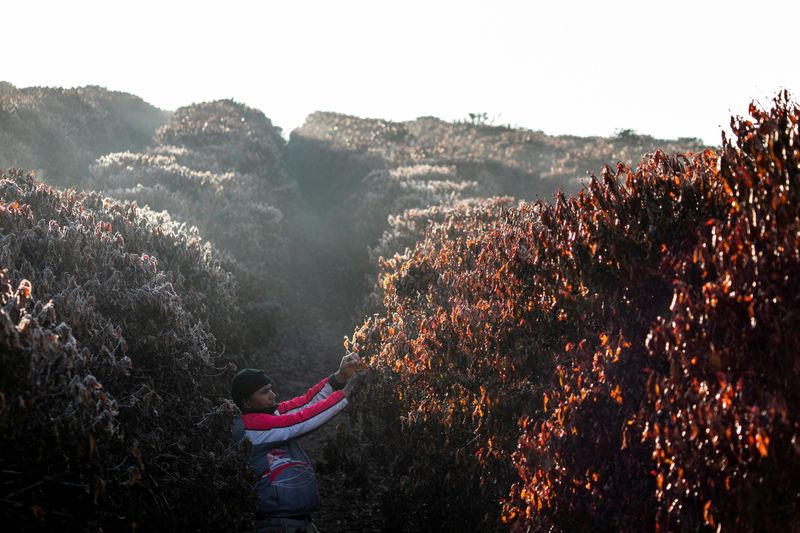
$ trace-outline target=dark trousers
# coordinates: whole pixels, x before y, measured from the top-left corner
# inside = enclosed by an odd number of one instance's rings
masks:
[[[255,533],[320,533],[315,524],[309,519],[300,519],[269,517],[257,518],[255,522]]]

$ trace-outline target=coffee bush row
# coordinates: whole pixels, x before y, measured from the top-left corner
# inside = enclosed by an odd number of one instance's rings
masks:
[[[12,170],[0,178],[0,347],[0,437],[2,441],[0,514],[11,529],[94,530],[153,530],[226,529],[246,523],[251,494],[242,456],[229,449],[229,430],[234,408],[224,398],[243,334],[237,282],[220,265],[217,252],[192,233],[161,214],[97,195],[63,191],[39,183],[20,171]]]
[[[750,106],[751,119],[733,119],[734,138],[717,151],[671,155],[659,151],[644,158],[637,167],[608,167],[575,196],[557,195],[554,202],[487,207],[483,213],[458,212],[429,228],[415,248],[382,263],[383,309],[356,330],[346,345],[368,357],[373,370],[363,393],[371,399],[358,410],[365,459],[388,463],[393,483],[383,510],[397,528],[490,529],[503,526],[522,531],[696,530],[705,527],[749,531],[783,528],[800,518],[797,481],[800,467],[798,373],[798,292],[800,112],[784,93],[767,112]]]

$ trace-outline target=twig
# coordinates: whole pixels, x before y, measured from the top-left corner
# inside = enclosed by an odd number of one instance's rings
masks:
[[[6,495],[5,499],[6,498],[11,498],[21,493],[36,487],[37,486],[45,482],[47,480],[43,479],[36,482],[13,493]]]

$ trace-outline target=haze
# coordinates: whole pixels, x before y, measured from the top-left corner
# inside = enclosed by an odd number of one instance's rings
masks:
[[[3,56],[0,62],[0,78],[22,88],[33,85],[69,87],[91,85],[132,93],[165,110],[197,102],[229,97],[263,111],[287,135],[313,111],[320,110],[399,121],[429,115],[449,120],[465,119],[469,113],[486,113],[491,121],[555,134],[608,135],[625,128],[663,138],[697,137],[716,145],[732,114],[743,114],[753,98],[766,105],[781,87],[800,95],[800,71],[796,67],[796,37],[789,21],[798,20],[800,2],[768,0],[756,4],[741,2],[598,2],[430,1],[378,2],[359,1],[223,2],[110,2],[88,1],[7,2],[3,7]]]

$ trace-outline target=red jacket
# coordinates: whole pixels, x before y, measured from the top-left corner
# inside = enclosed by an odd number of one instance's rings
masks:
[[[256,485],[260,511],[275,517],[305,515],[310,513],[320,504],[316,478],[310,460],[297,442],[297,438],[318,428],[338,414],[349,403],[341,391],[342,386],[332,375],[309,389],[305,394],[278,404],[274,413],[258,412],[246,412],[234,420],[233,434],[234,442],[240,442],[246,437],[252,444],[248,461],[250,465],[261,477]]]

